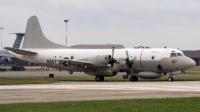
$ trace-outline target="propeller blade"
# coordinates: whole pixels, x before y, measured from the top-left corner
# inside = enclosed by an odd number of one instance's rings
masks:
[[[112,49],[112,59],[114,55],[114,46]]]
[[[113,67],[111,67],[111,75],[113,72]]]
[[[127,49],[126,54],[127,57],[125,61],[126,61],[126,64],[130,71],[131,75],[133,75],[132,65],[134,64],[134,59],[130,61],[129,53]]]
[[[127,50],[126,53],[127,59],[129,59],[129,54]]]

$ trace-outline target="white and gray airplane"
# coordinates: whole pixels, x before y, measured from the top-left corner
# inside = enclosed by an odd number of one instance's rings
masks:
[[[13,63],[15,58],[15,57],[9,54],[7,50],[3,49],[0,49],[0,64],[6,64]],[[17,37],[16,38],[13,45],[13,48],[19,49],[22,39],[24,35],[24,33],[13,33],[11,34],[16,34]]]
[[[182,51],[176,49],[164,48],[160,48],[156,49],[152,48],[126,48],[122,45],[114,44],[116,45],[76,45],[69,47],[53,43],[46,38],[43,33],[40,25],[38,20],[36,16],[32,16],[28,20],[23,43],[22,49],[17,49],[13,48],[5,47],[5,49],[9,50],[9,53],[18,58],[22,60],[47,66],[59,69],[66,70],[71,74],[74,72],[83,72],[89,75],[97,76],[95,78],[96,81],[104,81],[104,77],[117,75],[117,73],[122,72],[126,73],[123,78],[128,78],[130,75],[130,81],[138,81],[138,77],[143,78],[152,79],[159,78],[163,76],[168,74],[169,76],[168,81],[174,81],[172,76],[176,74],[181,73],[181,71],[195,66],[195,62],[191,59],[185,56]]]

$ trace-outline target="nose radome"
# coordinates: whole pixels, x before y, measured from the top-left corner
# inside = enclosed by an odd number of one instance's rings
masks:
[[[196,66],[196,62],[192,59],[188,57],[187,57],[186,61],[187,59],[186,63],[188,67],[188,68],[192,68],[192,67]]]
[[[188,62],[188,66],[189,65],[192,67],[196,66],[196,62],[192,59],[191,58]]]

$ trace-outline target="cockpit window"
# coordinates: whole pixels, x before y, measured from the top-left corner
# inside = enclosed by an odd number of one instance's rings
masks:
[[[169,57],[177,57],[176,53],[171,53],[171,56]]]
[[[176,54],[179,56],[183,56],[183,54],[179,53]]]

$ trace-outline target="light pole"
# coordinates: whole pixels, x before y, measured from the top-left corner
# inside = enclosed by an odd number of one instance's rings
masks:
[[[2,30],[5,29],[1,27],[0,30],[1,28],[1,49],[2,47]]]
[[[69,20],[64,20],[65,23],[66,21],[66,45],[67,43],[67,22],[69,22]]]

